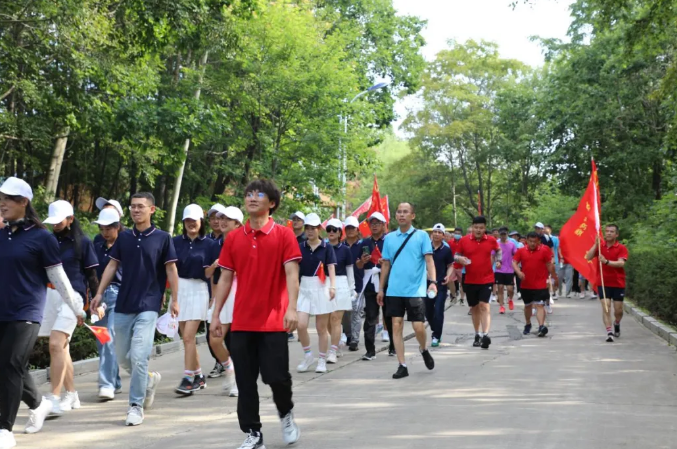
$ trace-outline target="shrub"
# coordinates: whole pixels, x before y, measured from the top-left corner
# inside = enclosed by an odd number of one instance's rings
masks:
[[[654,316],[673,325],[677,325],[677,248],[671,245],[664,245],[660,247],[634,245],[629,248],[630,255],[626,265],[627,281],[627,295],[638,305],[648,310]]]

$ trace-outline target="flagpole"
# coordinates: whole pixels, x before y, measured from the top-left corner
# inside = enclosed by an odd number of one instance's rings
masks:
[[[606,293],[604,284],[603,269],[601,258],[601,244],[600,239],[598,234],[597,238],[598,256],[600,276],[602,287],[602,293],[603,301],[605,309],[605,313],[609,314],[609,306],[607,303]]]
[[[594,163],[594,157],[591,157],[591,162],[595,172],[594,183],[594,190],[595,196],[594,201],[594,205],[596,217],[596,224],[597,238],[596,242],[598,251],[598,258],[600,278],[602,286],[602,296],[605,313],[609,314],[609,305],[607,302],[603,273],[603,266],[601,260],[601,242],[600,238],[601,226],[600,212],[598,207],[599,203],[598,180],[596,170],[596,166]]]

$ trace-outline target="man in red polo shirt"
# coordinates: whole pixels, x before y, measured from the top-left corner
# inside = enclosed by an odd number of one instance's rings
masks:
[[[614,342],[614,337],[620,337],[620,325],[623,315],[623,302],[625,294],[625,275],[624,266],[628,257],[628,250],[624,245],[618,242],[619,232],[618,225],[610,224],[605,227],[604,240],[601,244],[601,252],[598,248],[599,238],[586,255],[586,260],[592,260],[597,258],[600,252],[599,261],[602,265],[602,277],[598,277],[595,282],[598,287],[599,298],[603,301],[609,300],[613,302],[613,309],[615,317],[613,333],[612,329],[611,304],[603,304],[603,320],[607,334],[607,342]],[[604,283],[604,288],[600,287]]]
[[[551,275],[556,289],[558,284],[558,279],[553,261],[553,254],[551,249],[541,242],[540,234],[531,231],[527,236],[527,246],[518,249],[513,258],[512,264],[516,274],[521,281],[521,297],[524,303],[524,312],[526,323],[523,334],[528,336],[531,332],[532,307],[536,307],[539,326],[538,337],[545,337],[549,331],[545,324],[546,312],[543,307],[550,299],[548,284],[548,276]]]
[[[219,265],[223,270],[215,292],[215,306],[209,331],[219,338],[222,331],[219,315],[231,288],[234,276],[238,279],[231,330],[231,351],[239,394],[237,410],[240,429],[249,435],[239,449],[264,449],[257,383],[259,372],[264,383],[270,385],[282,425],[283,438],[286,444],[292,444],[299,440],[300,432],[294,420],[292,396],[292,381],[289,369],[289,354],[287,333],[295,330],[298,321],[296,308],[299,289],[299,261],[302,255],[293,231],[274,222],[270,215],[280,206],[281,193],[274,183],[268,180],[257,180],[250,183],[245,190],[245,206],[249,214],[249,219],[243,227],[228,234],[220,254]]]
[[[473,324],[476,333],[473,346],[488,349],[491,342],[489,335],[491,320],[489,302],[495,279],[493,269],[492,251],[495,255],[497,268],[501,268],[502,251],[496,239],[492,236],[486,236],[486,219],[482,216],[473,218],[472,227],[472,233],[461,238],[458,243],[454,260],[465,266],[466,273],[463,288],[471,311]],[[480,333],[480,324],[482,329]]]

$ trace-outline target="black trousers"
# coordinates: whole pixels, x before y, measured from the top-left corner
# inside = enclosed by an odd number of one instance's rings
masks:
[[[377,295],[374,291],[365,291],[365,320],[363,329],[366,351],[370,353],[375,353],[375,344],[376,328],[379,318],[379,313],[381,309],[376,301]],[[389,349],[394,351],[394,339],[392,333],[392,317],[388,317],[386,313],[385,301],[382,307],[384,318],[385,326],[390,334],[390,338]]]
[[[231,337],[231,354],[235,367],[236,381],[239,392],[237,410],[240,427],[243,432],[247,433],[252,430],[259,432],[262,426],[259,413],[258,377],[260,372],[264,384],[270,385],[279,416],[283,417],[293,409],[292,394],[292,379],[289,370],[289,359],[288,338],[286,332],[253,332],[233,331]]]
[[[10,322],[0,322],[0,429],[12,430],[21,401],[25,402],[30,409],[35,409],[41,404],[42,396],[33,381],[28,369],[28,361],[38,336],[40,324],[24,321],[14,321]]]

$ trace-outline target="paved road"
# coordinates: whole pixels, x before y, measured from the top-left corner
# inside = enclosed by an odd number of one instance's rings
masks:
[[[493,306],[492,347],[487,351],[472,347],[472,328],[464,306],[452,306],[447,312],[443,344],[433,352],[437,368],[427,372],[413,340],[407,342],[410,377],[396,381],[391,378],[397,363],[382,351],[374,362],[359,361],[357,353],[350,353],[326,375],[294,373],[296,412],[303,436],[297,447],[306,449],[441,448],[543,449],[632,448],[677,448],[677,355],[674,349],[628,317],[624,322],[623,335],[615,344],[605,344],[598,303],[584,299],[560,300],[549,318],[551,333],[544,339],[520,336],[523,323],[521,309],[501,317]],[[182,353],[173,353],[151,361],[151,367],[164,375],[153,410],[147,412],[144,424],[135,428],[124,427],[126,393],[108,404],[96,401],[96,375],[84,375],[76,379],[84,407],[47,423],[40,434],[21,435],[27,410],[22,409],[15,429],[19,448],[82,448],[169,449],[195,447],[203,449],[237,448],[243,439],[235,415],[236,399],[221,396],[220,379],[210,383],[208,389],[187,398],[179,398],[172,392],[182,373]],[[262,387],[262,417],[267,448],[283,448],[278,421],[268,388]],[[292,343],[292,366],[302,357],[299,343]],[[211,365],[205,345],[199,348],[204,365]]]

